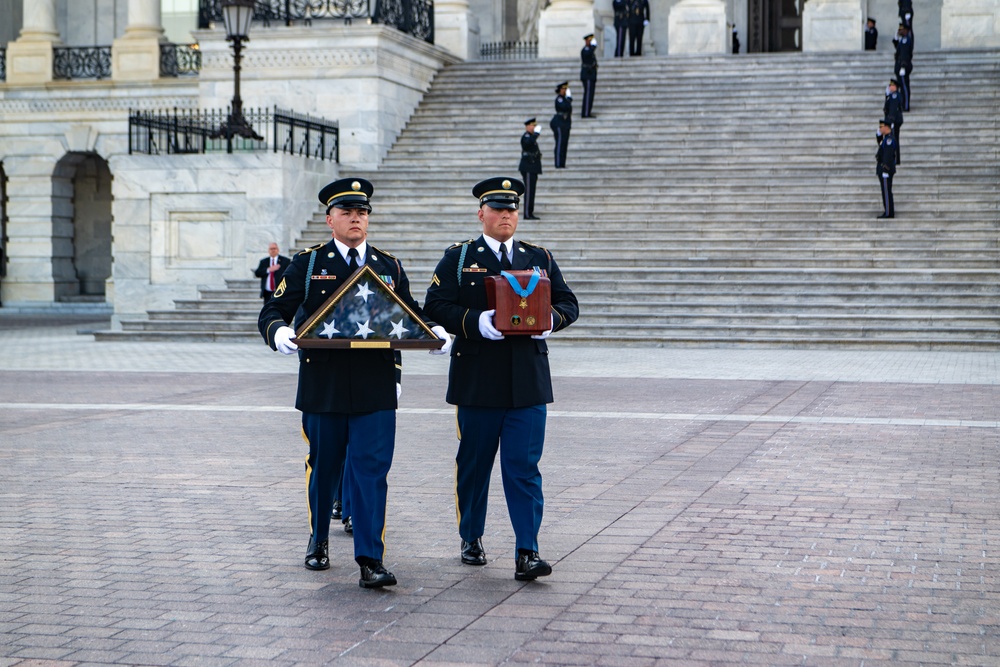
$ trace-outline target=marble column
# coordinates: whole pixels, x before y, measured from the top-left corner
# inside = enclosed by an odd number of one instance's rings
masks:
[[[979,48],[1000,47],[1000,0],[944,0],[941,9],[941,48]]]
[[[434,5],[434,29],[435,45],[440,47],[465,60],[475,60],[479,58],[480,36],[478,21],[470,9],[468,0],[435,0]]]
[[[538,58],[552,58],[579,57],[583,36],[592,33],[598,33],[603,27],[600,16],[595,9],[593,0],[552,0],[551,4],[543,10],[538,21]]]
[[[18,39],[7,45],[7,84],[12,85],[30,85],[47,83],[53,81],[53,46],[61,41],[55,19],[55,0],[23,0],[23,26]]]
[[[804,4],[802,22],[802,52],[859,51],[863,49],[863,36],[864,16],[860,0],[810,0]]]
[[[729,38],[729,25],[726,14],[727,8],[722,0],[682,0],[669,9],[668,54],[724,54],[728,52]]]
[[[149,81],[159,78],[160,44],[165,40],[161,20],[161,9],[159,0],[128,0],[128,20],[124,35],[120,38],[115,40],[112,46],[112,78],[117,81]]]

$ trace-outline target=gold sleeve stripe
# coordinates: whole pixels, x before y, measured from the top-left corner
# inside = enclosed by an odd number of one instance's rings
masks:
[[[266,333],[266,339],[268,346],[273,347],[272,342],[272,331],[275,324],[281,326],[285,324],[282,320],[274,320],[269,322],[265,329]]]
[[[439,287],[441,283],[439,279],[435,273],[432,277],[431,283]]]
[[[467,309],[465,313],[463,314],[462,319],[462,328],[465,338],[469,338],[468,334],[466,330],[465,323],[466,318],[470,311],[470,309]]]

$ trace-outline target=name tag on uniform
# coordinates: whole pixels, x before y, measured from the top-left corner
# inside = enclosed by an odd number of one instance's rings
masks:
[[[330,280],[335,279],[338,277],[334,275],[314,275],[310,278],[316,280]]]
[[[487,268],[473,267],[469,267],[461,269],[464,272],[479,273],[483,273],[487,272]]]

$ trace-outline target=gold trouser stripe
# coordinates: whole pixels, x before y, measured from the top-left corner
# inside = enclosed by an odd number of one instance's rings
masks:
[[[309,495],[309,488],[312,470],[309,464],[308,452],[305,459],[305,465],[306,469],[305,480],[306,500],[310,534],[312,534],[312,528],[313,524],[312,519],[312,510]],[[308,444],[309,442],[308,437],[303,428],[301,434],[304,441]]]
[[[456,460],[454,471],[454,492],[457,524],[460,529],[461,513],[458,495],[458,465]],[[455,412],[455,423],[457,436],[460,444],[461,440],[461,430],[457,415],[458,409],[456,405]]]
[[[382,554],[379,559],[385,561],[386,545],[386,536],[388,508],[388,486],[387,484],[386,499],[385,508],[384,512],[382,533],[380,538],[383,545],[383,550]]]

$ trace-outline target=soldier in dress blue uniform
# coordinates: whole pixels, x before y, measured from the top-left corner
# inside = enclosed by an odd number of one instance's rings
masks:
[[[628,23],[630,56],[641,56],[642,52],[642,43],[644,27],[649,24],[650,16],[650,10],[648,0],[629,0],[629,16]]]
[[[572,122],[572,96],[568,88],[568,80],[557,85],[555,103],[555,113],[550,122],[550,127],[553,131],[555,144],[554,150],[555,168],[565,168],[567,150]]]
[[[900,159],[900,146],[899,141],[900,129],[904,119],[901,96],[898,91],[898,82],[894,79],[890,79],[888,86],[888,90],[885,101],[883,111],[884,118],[891,120],[892,133],[895,141],[896,151],[895,161],[897,165],[901,164]]]
[[[878,31],[876,27],[876,19],[868,17],[867,24],[864,36],[865,43],[864,50],[877,50],[877,45]]]
[[[521,137],[521,157],[518,169],[522,176],[525,186],[524,200],[525,220],[535,220],[539,219],[534,213],[536,188],[538,176],[542,173],[542,154],[537,142],[538,135],[540,131],[535,118],[525,120],[525,130]]]
[[[383,566],[387,484],[386,479],[393,457],[399,373],[392,349],[299,349],[292,339],[296,328],[319,308],[363,263],[372,268],[419,316],[422,312],[410,293],[408,279],[398,259],[366,242],[372,184],[363,178],[343,178],[321,189],[319,199],[327,208],[326,221],[334,236],[329,242],[306,249],[293,258],[271,300],[260,311],[258,328],[269,347],[285,354],[299,353],[299,370],[296,408],[302,412],[302,430],[309,446],[306,468],[310,533],[304,567],[317,571],[330,568],[328,540],[335,488],[343,468],[345,507],[353,520],[354,553],[361,572],[359,586],[375,589],[396,584],[395,576]],[[433,329],[439,337],[449,339],[441,326]]]
[[[462,563],[485,566],[487,559],[481,538],[484,533],[490,476],[498,449],[507,506],[515,536],[515,579],[524,581],[551,574],[551,566],[539,556],[537,539],[543,511],[542,483],[538,463],[542,455],[547,404],[553,401],[546,337],[552,332],[566,328],[578,318],[578,303],[548,249],[514,239],[523,184],[516,179],[500,177],[479,182],[472,191],[480,204],[478,215],[484,233],[479,238],[450,246],[437,266],[425,299],[425,312],[455,335],[446,401],[456,406],[460,440],[456,460],[456,497]],[[493,324],[494,310],[488,308],[485,277],[499,275],[504,269],[523,270],[535,267],[545,271],[551,282],[551,328],[539,335],[503,336]]]
[[[628,29],[629,6],[627,0],[613,0],[614,26],[616,33],[616,40],[614,57],[618,58],[623,57],[627,39]]]
[[[585,44],[581,51],[581,81],[583,85],[583,98],[581,110],[581,118],[587,118],[592,117],[592,108],[596,85],[598,65],[596,52],[597,44],[593,34],[584,35]]]
[[[901,94],[904,112],[910,112],[910,74],[912,70],[913,44],[912,36],[906,25],[901,25],[896,36],[893,40],[895,48],[895,69],[896,79],[900,82]]]
[[[894,218],[894,204],[892,192],[892,181],[895,170],[895,157],[896,151],[895,142],[892,136],[891,123],[890,119],[881,119],[879,125],[879,133],[881,137],[878,150],[876,154],[876,173],[880,184],[884,213],[877,218]]]
[[[900,23],[908,28],[912,28],[913,8],[912,0],[897,0]]]

